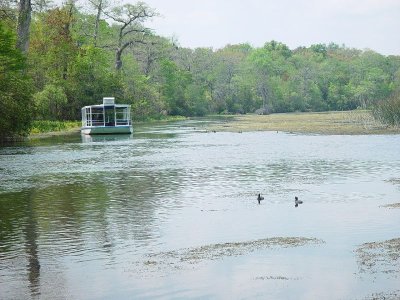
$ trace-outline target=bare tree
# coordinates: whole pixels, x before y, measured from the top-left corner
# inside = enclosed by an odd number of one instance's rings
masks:
[[[113,8],[110,12],[104,12],[105,15],[118,25],[118,38],[115,48],[115,68],[118,72],[122,67],[122,54],[127,47],[132,46],[136,43],[146,43],[145,38],[151,34],[151,30],[143,26],[143,23],[150,18],[157,16],[157,13],[143,2],[138,2],[136,5],[126,4],[122,6]]]

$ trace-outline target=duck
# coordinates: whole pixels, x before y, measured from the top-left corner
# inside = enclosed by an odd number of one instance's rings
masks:
[[[262,194],[259,193],[257,198],[259,205],[262,199],[263,201],[264,199],[264,197],[260,195]]]
[[[295,195],[295,207],[298,207],[298,205],[303,203],[303,201],[298,199],[297,195],[296,197]]]

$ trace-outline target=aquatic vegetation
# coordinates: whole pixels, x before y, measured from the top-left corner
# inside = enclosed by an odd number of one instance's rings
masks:
[[[384,205],[381,207],[392,209],[396,209],[400,208],[400,203],[393,203],[391,204]]]
[[[282,280],[286,281],[291,280],[300,280],[300,278],[299,277],[295,277],[291,278],[284,276],[259,276],[254,279],[259,280]]]
[[[269,238],[249,241],[221,243],[206,245],[199,247],[169,251],[149,255],[152,261],[157,260],[161,263],[172,260],[189,263],[194,263],[206,260],[212,260],[221,259],[225,257],[244,255],[251,252],[277,247],[285,248],[294,247],[298,247],[308,245],[316,245],[324,243],[324,241],[315,238],[295,237],[273,237]]]
[[[370,273],[376,273],[380,272],[390,274],[396,273],[400,273],[400,238],[396,238],[394,239],[388,240],[380,242],[371,242],[360,245],[356,252],[357,258],[357,262],[361,273],[367,272]]]
[[[377,300],[381,299],[388,300],[398,300],[400,297],[400,290],[395,290],[397,291],[388,292],[374,293],[362,299],[369,300]]]
[[[395,185],[400,185],[400,178],[391,178],[385,181],[391,183]]]

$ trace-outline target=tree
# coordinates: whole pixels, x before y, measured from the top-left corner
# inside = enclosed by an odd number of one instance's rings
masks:
[[[19,5],[18,23],[17,32],[18,30],[17,47],[24,53],[28,52],[29,42],[30,29],[31,17],[32,9],[31,0],[20,0]]]
[[[36,104],[37,110],[37,114],[40,119],[47,120],[63,120],[63,108],[67,103],[67,97],[65,93],[61,87],[50,84],[45,86],[44,90],[34,95],[34,100]]]
[[[32,99],[32,86],[30,78],[25,74],[26,66],[24,56],[20,50],[15,47],[15,36],[9,31],[5,27],[2,21],[0,21],[0,108],[0,140],[17,135],[25,135],[29,133],[30,127],[32,121],[34,109]]]
[[[29,56],[30,63],[31,63],[35,81],[39,90],[43,89],[46,82],[57,84],[68,78],[71,67],[74,63],[78,50],[76,43],[74,41],[71,30],[74,21],[73,10],[73,6],[63,6],[65,7],[52,9],[38,16],[33,27],[31,46],[32,50]]]
[[[93,43],[95,47],[97,46],[99,35],[99,31],[100,27],[101,17],[103,13],[104,9],[106,9],[109,5],[109,1],[105,0],[89,0],[89,2],[94,9],[96,10],[95,23],[93,31]]]
[[[6,24],[11,27],[16,25],[17,20],[18,16],[18,11],[17,4],[15,1],[11,0],[1,0],[0,3],[0,20],[2,20],[4,26]]]
[[[274,41],[272,41],[265,44],[262,48],[256,49],[249,55],[249,61],[251,64],[256,77],[256,85],[258,94],[261,98],[263,100],[262,107],[265,111],[273,111],[273,102],[275,97],[276,85],[277,80],[273,79],[273,77],[279,77],[284,78],[288,77],[288,72],[290,64],[288,61],[292,54],[289,48],[284,44]]]
[[[192,81],[191,75],[188,71],[179,69],[177,65],[172,61],[166,59],[162,61],[161,67],[161,71],[163,75],[164,81],[162,90],[162,94],[167,104],[168,109],[168,113],[172,115],[190,115],[186,96],[185,91],[187,87]]]
[[[118,72],[122,67],[122,55],[127,47],[132,46],[136,43],[145,43],[145,37],[151,34],[149,29],[144,27],[143,24],[146,20],[157,15],[155,11],[147,6],[144,2],[138,2],[136,5],[126,4],[120,7],[115,7],[110,11],[105,13],[105,15],[113,20],[117,24],[113,26],[117,29],[118,33],[117,41],[115,45],[115,68]]]

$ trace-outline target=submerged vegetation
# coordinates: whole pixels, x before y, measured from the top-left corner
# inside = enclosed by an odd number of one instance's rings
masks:
[[[143,2],[120,5],[101,0],[97,1],[66,1],[61,5],[50,5],[45,0],[34,6],[16,5],[18,1],[6,1],[0,9],[0,101],[2,108],[0,118],[0,136],[15,135],[26,135],[30,130],[32,120],[79,120],[81,106],[99,103],[104,96],[115,96],[118,102],[131,104],[134,121],[157,119],[163,116],[202,116],[210,114],[229,114],[340,111],[361,108],[372,109],[374,118],[389,126],[399,126],[400,56],[385,56],[370,50],[363,51],[333,44],[317,44],[291,50],[285,44],[275,41],[266,42],[263,47],[254,47],[248,44],[228,45],[220,49],[204,48],[191,49],[180,47],[177,41],[160,36],[146,27],[146,22],[158,17],[157,11]]]

